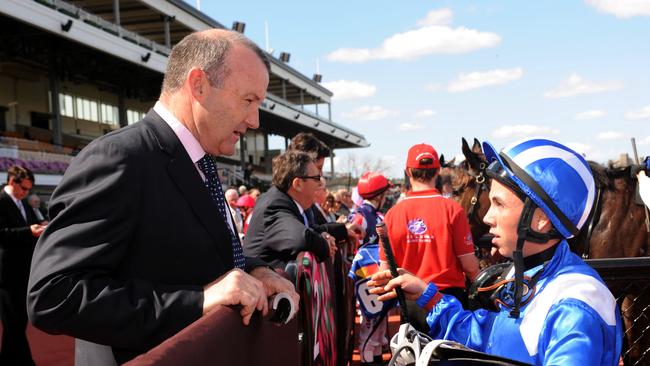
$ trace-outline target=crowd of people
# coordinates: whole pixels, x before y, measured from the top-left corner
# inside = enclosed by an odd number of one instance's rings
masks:
[[[485,221],[494,237],[493,248],[513,263],[494,295],[495,309],[467,310],[467,286],[480,272],[465,211],[448,194],[449,184],[440,192],[433,184],[441,168],[436,150],[430,144],[416,144],[406,154],[404,169],[411,187],[391,209],[385,209],[396,189],[380,171],[363,173],[353,190],[328,191],[322,165],[332,151],[312,133],[300,133],[293,138],[287,150],[273,159],[272,186],[265,192],[243,186],[223,190],[213,157],[233,154],[236,142],[247,130],[259,127],[259,109],[269,83],[269,64],[263,51],[237,31],[210,30],[190,34],[172,49],[159,100],[142,121],[96,139],[75,157],[49,202],[49,220],[23,201],[34,184],[34,175],[20,166],[10,169],[4,191],[0,193],[0,313],[4,330],[0,359],[33,365],[25,336],[27,317],[41,330],[75,337],[77,365],[111,365],[128,361],[154,347],[220,305],[239,305],[244,326],[255,312],[268,313],[267,298],[282,291],[299,303],[294,284],[285,278],[283,269],[301,252],[309,251],[322,261],[334,256],[343,241],[357,243],[349,276],[354,282],[362,320],[358,341],[362,364],[379,366],[386,341],[386,314],[395,306],[396,288],[402,288],[413,326],[435,338],[451,339],[477,350],[534,364],[617,365],[621,348],[621,320],[615,300],[596,272],[568,250],[566,239],[577,234],[594,204],[594,184],[587,162],[570,148],[550,140],[530,139],[500,151],[486,143],[491,206]],[[400,276],[393,278],[376,226],[383,221]]]

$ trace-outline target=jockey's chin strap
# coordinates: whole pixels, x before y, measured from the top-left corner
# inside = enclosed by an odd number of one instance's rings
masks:
[[[524,268],[523,248],[525,241],[542,244],[547,242],[552,239],[563,237],[553,228],[547,233],[538,232],[532,229],[531,225],[535,210],[538,207],[530,197],[525,197],[524,205],[517,229],[518,235],[517,244],[516,248],[513,252],[513,259],[515,270],[515,281],[514,304],[510,313],[510,318],[518,318],[520,314],[520,309],[523,292]]]

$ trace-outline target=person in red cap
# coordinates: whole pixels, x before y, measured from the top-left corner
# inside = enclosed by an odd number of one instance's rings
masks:
[[[478,261],[474,254],[474,246],[466,214],[458,203],[442,196],[435,186],[435,179],[441,167],[437,152],[429,144],[416,144],[409,149],[405,172],[410,179],[411,190],[406,193],[406,197],[400,201],[387,212],[385,219],[388,235],[395,258],[397,266],[405,269],[428,282],[432,282],[444,293],[456,296],[463,304],[467,303],[466,279],[474,280],[479,271]],[[389,269],[383,248],[380,247],[381,269]],[[427,323],[413,324],[422,331],[428,331]],[[420,309],[416,306],[409,306],[409,312],[416,312]]]
[[[382,364],[381,358],[383,345],[387,326],[386,317],[388,311],[395,304],[389,303],[383,303],[377,300],[378,295],[369,295],[366,283],[379,268],[379,253],[378,236],[376,230],[376,225],[384,220],[381,210],[389,189],[393,186],[383,174],[372,172],[366,172],[360,178],[357,185],[357,191],[364,201],[348,218],[349,222],[358,226],[365,231],[365,236],[361,241],[361,245],[354,258],[348,276],[355,282],[355,294],[359,303],[361,312],[361,323],[359,327],[358,340],[361,361],[361,365],[378,365]]]

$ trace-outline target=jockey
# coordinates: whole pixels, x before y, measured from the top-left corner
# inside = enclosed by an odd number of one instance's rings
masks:
[[[581,155],[561,144],[546,139],[529,139],[511,145],[499,153],[487,142],[482,145],[488,162],[487,175],[492,178],[490,193],[491,207],[483,220],[491,227],[493,250],[512,259],[514,264],[504,274],[504,280],[490,287],[497,288],[490,298],[494,303],[493,309],[465,310],[454,297],[440,294],[434,284],[428,284],[402,269],[399,277],[392,279],[389,272],[378,272],[368,286],[377,286],[370,293],[382,294],[378,299],[385,300],[395,297],[393,289],[398,286],[402,288],[407,299],[415,299],[418,305],[428,310],[427,320],[431,337],[452,340],[476,350],[538,365],[618,365],[622,342],[621,321],[616,301],[597,273],[570,250],[566,240],[576,235],[585,222],[592,208],[595,194],[595,184],[588,164]]]
[[[386,330],[386,315],[392,304],[382,302],[377,300],[377,295],[372,295],[368,293],[367,283],[372,275],[378,271],[379,265],[379,255],[378,238],[375,225],[383,221],[383,215],[379,210],[385,199],[388,189],[392,186],[386,177],[380,173],[366,172],[359,180],[357,187],[359,194],[364,200],[354,213],[349,216],[348,221],[361,227],[365,232],[365,236],[353,260],[349,275],[355,283],[355,292],[361,312],[361,323],[359,331],[359,348],[362,365],[378,365],[382,363],[381,356]]]

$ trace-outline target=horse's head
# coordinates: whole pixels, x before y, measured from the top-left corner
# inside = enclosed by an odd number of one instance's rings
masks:
[[[475,244],[479,247],[491,247],[491,240],[486,236],[490,228],[483,222],[483,218],[487,212],[490,206],[489,197],[489,180],[485,174],[487,163],[479,141],[475,138],[472,149],[463,137],[462,142],[462,150],[465,157],[465,160],[457,165],[447,165],[442,168],[440,174],[442,180],[449,179],[453,188],[453,196],[460,204],[466,212]]]

